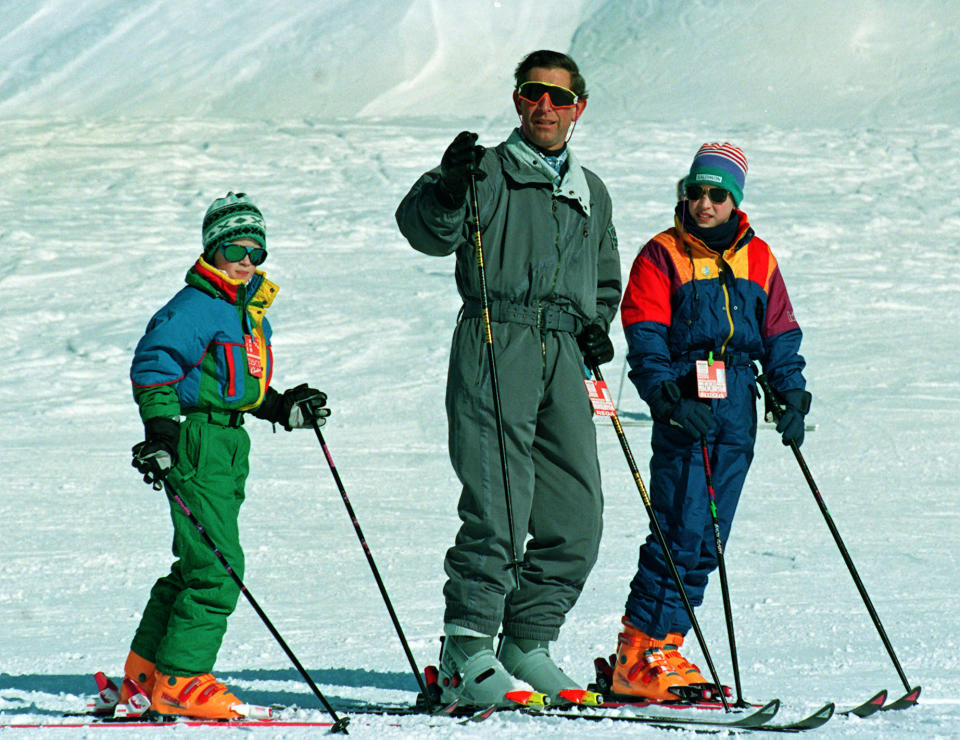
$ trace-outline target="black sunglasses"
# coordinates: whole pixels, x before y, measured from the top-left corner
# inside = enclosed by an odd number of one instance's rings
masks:
[[[729,195],[729,191],[725,189],[716,187],[705,187],[698,185],[692,184],[686,186],[685,193],[687,200],[694,201],[700,200],[705,193],[714,204],[720,204],[724,203]]]
[[[219,247],[225,259],[230,262],[241,262],[245,257],[249,257],[251,263],[256,266],[261,264],[267,259],[267,250],[261,247],[247,247],[234,243],[228,242]]]
[[[517,89],[518,97],[535,106],[544,95],[548,95],[551,105],[555,108],[566,108],[573,107],[577,101],[577,96],[573,91],[561,86],[535,81],[528,81],[521,84]]]

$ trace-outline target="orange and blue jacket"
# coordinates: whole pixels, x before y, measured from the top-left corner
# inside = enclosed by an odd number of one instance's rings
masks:
[[[143,421],[160,416],[170,418],[193,411],[249,411],[259,406],[270,383],[272,372],[271,326],[264,315],[279,289],[258,270],[248,283],[232,279],[200,257],[187,274],[185,286],[153,316],[136,348],[131,368],[133,391]]]
[[[739,223],[732,245],[720,253],[709,248],[698,238],[685,231],[677,218],[674,227],[655,236],[641,250],[633,263],[621,306],[621,316],[627,341],[630,376],[644,400],[649,400],[665,380],[679,380],[692,372],[698,359],[723,359],[728,367],[745,366],[758,359],[776,391],[805,388],[802,372],[805,362],[799,351],[802,334],[775,258],[768,244],[754,234],[744,211],[734,211]]]

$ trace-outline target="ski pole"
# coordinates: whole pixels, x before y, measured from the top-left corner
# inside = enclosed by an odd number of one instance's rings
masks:
[[[166,490],[168,495],[176,502],[232,578],[258,615],[294,665],[334,721],[330,732],[348,734],[347,727],[350,717],[339,717],[275,627],[216,545],[203,526],[178,494],[168,486]]]
[[[878,615],[828,509],[796,442],[792,440],[789,445],[796,459],[837,546],[883,643],[906,690],[911,693],[920,687],[911,687]],[[779,420],[784,410],[781,406],[769,381],[764,374],[758,374],[757,381],[770,402],[769,406],[772,410],[775,422]]]
[[[371,569],[376,582],[402,646],[423,697],[428,707],[433,707],[433,702],[422,677],[384,584],[362,531],[355,513],[321,431],[316,417],[311,417],[311,423],[325,456],[341,497]]]
[[[494,410],[500,454],[508,526],[509,530],[512,562],[507,566],[513,569],[516,588],[520,589],[520,560],[518,556],[508,470],[507,455],[498,378],[493,338],[480,225],[476,174],[471,172],[472,217],[473,237],[475,246],[481,293],[481,310],[483,321],[484,338],[490,367]]]
[[[732,608],[727,577],[724,552],[717,509],[706,437],[702,435],[700,440],[705,472],[706,485],[709,497],[709,506],[714,534],[725,619],[728,635],[737,699],[735,706],[743,708],[748,704],[743,700],[732,613]]]
[[[708,649],[703,635],[667,542],[657,519],[648,493],[628,443],[627,439],[614,406],[611,419],[648,516],[653,533],[664,554],[664,557],[679,593],[716,687],[725,711],[730,712],[731,710],[723,691],[722,685]],[[591,363],[590,368],[598,382],[603,382],[603,377],[597,363]]]

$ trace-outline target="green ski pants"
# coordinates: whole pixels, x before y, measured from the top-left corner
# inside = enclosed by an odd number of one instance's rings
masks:
[[[172,548],[175,559],[168,575],[156,580],[130,648],[143,658],[155,662],[158,671],[175,677],[211,673],[227,627],[227,619],[236,606],[240,590],[208,545],[171,495],[178,494],[204,528],[237,575],[243,578],[244,558],[239,539],[238,518],[249,468],[249,438],[243,427],[230,427],[188,417],[181,425],[177,464],[166,480],[174,532]]]

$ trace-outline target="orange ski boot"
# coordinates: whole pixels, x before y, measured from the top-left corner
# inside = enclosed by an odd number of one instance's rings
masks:
[[[670,633],[666,636],[663,651],[672,670],[682,676],[688,684],[706,684],[711,687],[714,685],[703,676],[696,665],[689,662],[679,651],[684,641],[684,636],[678,633]]]
[[[211,674],[181,677],[167,675],[156,671],[156,682],[151,695],[151,708],[162,715],[182,715],[203,719],[235,719],[246,715],[243,711],[245,705]]]
[[[618,650],[611,685],[612,691],[616,698],[625,699],[644,699],[652,701],[677,701],[680,697],[670,688],[687,686],[684,677],[672,669],[663,650],[666,640],[655,640],[636,628],[623,617],[624,630],[618,636]]]

